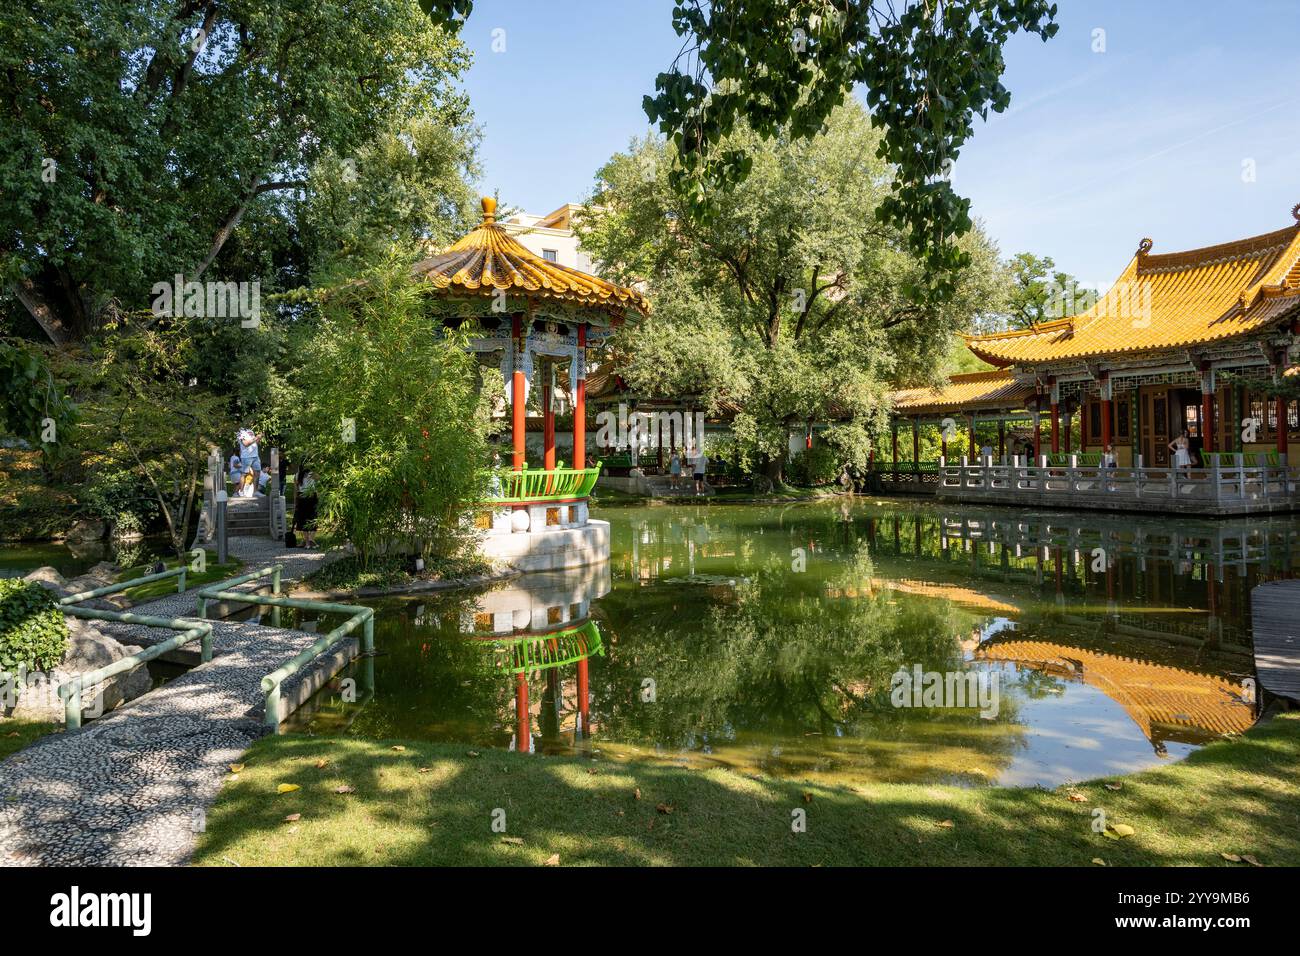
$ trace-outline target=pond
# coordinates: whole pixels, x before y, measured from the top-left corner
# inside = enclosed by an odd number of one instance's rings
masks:
[[[123,566],[134,567],[161,557],[174,558],[169,537],[153,535],[142,539],[127,541],[59,542],[14,542],[0,541],[0,577],[21,577],[40,567],[53,567],[66,578],[72,578],[85,572],[101,561],[112,561]]]
[[[599,751],[603,759],[638,758],[853,785],[875,781],[985,785],[1046,785],[1138,770],[1183,756],[1212,739],[1247,729],[1256,719],[1247,595],[1255,583],[1294,572],[1300,559],[1300,521],[1289,517],[1212,522],[962,507],[894,500],[859,499],[767,507],[750,505],[606,507],[598,513],[612,524],[612,560],[606,565],[557,574],[530,575],[484,594],[377,602],[376,695],[360,704],[345,703],[346,674],[297,715],[292,728],[379,738],[406,737],[551,753]]]

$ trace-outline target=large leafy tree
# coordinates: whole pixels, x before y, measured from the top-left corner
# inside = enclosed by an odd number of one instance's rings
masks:
[[[1056,269],[1054,259],[1023,252],[1012,257],[1007,265],[1012,279],[1005,314],[1005,323],[1013,328],[1030,329],[1041,323],[1071,316],[1083,311],[1098,300],[1097,290],[1082,286],[1078,279],[1070,274]]]
[[[296,264],[281,250],[298,239],[284,228],[317,163],[327,157],[359,157],[380,138],[417,121],[463,130],[468,110],[463,95],[452,86],[468,58],[452,29],[469,7],[460,0],[97,0],[21,0],[0,19],[0,69],[7,92],[0,106],[0,278],[9,294],[56,345],[84,339],[117,312],[146,308],[154,284],[174,276],[275,280],[274,270]],[[235,237],[246,219],[258,224],[240,249]]]
[[[700,217],[670,181],[675,149],[653,136],[612,158],[599,173],[595,196],[580,225],[584,245],[619,281],[648,280],[656,304],[653,318],[628,333],[629,366],[622,374],[636,387],[660,394],[701,395],[714,412],[737,408],[732,428],[742,466],[763,465],[774,480],[782,475],[789,433],[811,422],[834,422],[826,435],[844,460],[864,465],[871,435],[886,429],[887,404],[883,393],[894,384],[934,380],[957,332],[1002,298],[1001,277],[994,249],[977,230],[960,241],[973,267],[963,270],[942,307],[909,294],[927,278],[927,264],[910,251],[900,230],[873,215],[893,193],[892,171],[879,156],[880,138],[857,103],[848,103],[828,116],[825,132],[808,141],[783,131],[766,139],[746,128],[731,134],[723,147],[743,151],[751,160],[749,173],[712,216]]]
[[[877,205],[876,216],[899,230],[928,267],[927,282],[916,290],[938,298],[953,291],[954,268],[967,264],[966,250],[954,239],[972,229],[968,202],[953,191],[948,176],[964,143],[972,135],[974,116],[1006,109],[1011,95],[1001,82],[1004,44],[1020,29],[1047,39],[1056,33],[1055,4],[1040,0],[684,0],[673,8],[673,25],[686,42],[671,69],[657,76],[655,95],[645,97],[645,112],[673,142],[681,163],[675,175],[677,185],[699,210],[707,211],[718,197],[712,187],[733,184],[750,173],[754,158],[730,135],[744,125],[763,137],[812,138],[857,86],[864,87],[872,123],[880,130],[879,155],[897,170],[897,188]]]

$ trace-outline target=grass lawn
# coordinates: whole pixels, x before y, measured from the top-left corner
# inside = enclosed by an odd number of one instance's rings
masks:
[[[239,560],[233,559],[224,564],[217,564],[217,555],[216,551],[206,550],[206,568],[203,573],[188,572],[186,579],[186,588],[191,589],[198,584],[205,584],[236,576],[244,565]],[[147,583],[123,592],[132,602],[139,603],[155,599],[176,592],[176,578],[168,578]],[[123,582],[149,574],[152,564],[127,569],[118,575],[117,580]],[[179,562],[175,559],[165,561],[166,568],[171,569],[177,567]],[[188,564],[193,559],[186,559]]]
[[[373,557],[365,566],[357,556],[348,556],[332,562],[317,570],[304,579],[303,586],[309,589],[331,592],[354,591],[367,587],[386,588],[398,587],[420,581],[451,580],[490,574],[494,569],[492,563],[476,556],[460,557],[432,557],[427,560],[424,572],[414,573],[409,569],[410,559],[404,556]]]
[[[20,750],[36,739],[50,733],[62,732],[63,728],[61,724],[11,718],[0,717],[0,760]]]
[[[1240,738],[1211,744],[1175,765],[1123,778],[1117,791],[1098,781],[1056,791],[882,784],[849,790],[742,776],[726,770],[694,771],[651,763],[529,756],[457,746],[288,735],[261,739],[251,749],[211,810],[195,859],[197,865],[540,865],[558,855],[558,865],[1098,865],[1172,865],[1237,866],[1221,854],[1251,855],[1262,865],[1300,865],[1300,713],[1278,717]],[[1134,828],[1131,836],[1113,839],[1092,830],[1094,808],[1103,808],[1110,823]],[[792,833],[792,810],[806,811],[807,832]],[[493,832],[493,811],[504,810],[507,832]],[[295,792],[277,793],[280,784],[297,785]]]

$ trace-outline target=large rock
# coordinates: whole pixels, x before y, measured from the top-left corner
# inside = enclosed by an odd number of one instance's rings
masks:
[[[13,688],[17,693],[0,694],[0,709],[11,710],[14,717],[61,720],[64,710],[56,689],[60,684],[80,674],[98,669],[141,650],[138,646],[124,645],[104,632],[92,621],[66,616],[69,634],[66,648],[61,664],[51,671],[29,674],[25,682]],[[98,686],[83,688],[82,703],[84,717],[98,716],[152,689],[152,681],[146,665],[141,664],[130,670],[113,676]],[[59,597],[99,587],[111,581],[112,565],[101,563],[82,576],[68,583],[55,568],[41,568],[24,577],[36,581]],[[110,604],[98,600],[83,603],[89,607],[112,608]]]

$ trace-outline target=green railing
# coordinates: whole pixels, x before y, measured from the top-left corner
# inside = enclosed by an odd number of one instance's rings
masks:
[[[905,461],[899,461],[896,465],[887,461],[878,466],[878,470],[887,473],[896,472],[900,474],[933,473],[938,473],[938,460],[924,460],[919,462]]]
[[[206,618],[208,602],[214,600],[239,602],[271,607],[273,611],[273,625],[279,626],[280,608],[307,610],[323,613],[349,615],[347,620],[320,638],[262,679],[261,686],[264,696],[264,725],[278,732],[279,722],[282,683],[361,625],[363,631],[361,655],[363,659],[361,686],[368,694],[374,690],[373,656],[374,652],[374,609],[366,607],[284,597],[280,592],[283,565],[277,564],[203,588],[198,591],[198,615]],[[272,578],[272,595],[265,595],[234,591],[229,589],[268,576]]]
[[[508,669],[513,673],[522,673],[557,668],[573,663],[593,655],[605,655],[599,630],[594,621],[589,620],[578,626],[561,630],[544,635],[526,635],[508,638],[493,637],[494,642],[510,651],[511,661]]]
[[[1069,467],[1071,457],[1076,458],[1078,467],[1100,467],[1102,452],[1069,453],[1057,452],[1059,453],[1049,453],[1046,457],[1050,466],[1057,467]]]
[[[80,602],[124,591],[146,583],[174,576],[178,578],[178,593],[185,592],[186,565],[176,568],[61,598],[58,603],[66,614],[79,618],[145,626],[178,631],[177,636],[92,671],[82,673],[59,685],[58,692],[64,706],[66,730],[75,730],[81,726],[81,694],[86,686],[94,686],[115,675],[130,670],[199,638],[201,642],[201,662],[209,662],[212,655],[212,628],[210,624],[176,619],[167,619],[125,612],[76,607]]]
[[[496,477],[499,483],[499,490],[484,503],[493,504],[523,504],[587,498],[599,477],[601,466],[590,468],[529,469],[526,465],[521,471],[501,470]]]

